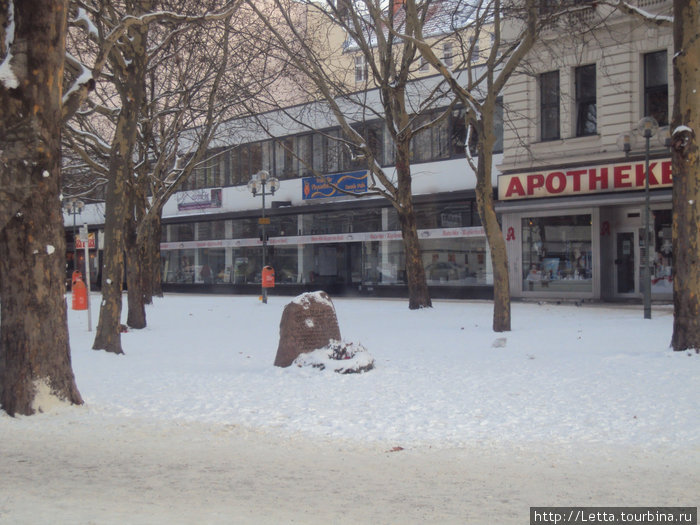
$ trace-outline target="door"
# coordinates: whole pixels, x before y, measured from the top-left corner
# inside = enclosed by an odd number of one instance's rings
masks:
[[[618,231],[616,234],[616,254],[615,263],[616,267],[615,274],[616,282],[615,286],[616,294],[623,295],[636,294],[638,289],[636,281],[637,256],[636,255],[636,231]]]

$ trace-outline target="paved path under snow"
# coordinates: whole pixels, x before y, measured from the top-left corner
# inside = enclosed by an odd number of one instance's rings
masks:
[[[392,444],[360,444],[326,440],[316,443],[300,438],[284,438],[236,427],[93,417],[89,419],[62,414],[13,419],[0,414],[0,524],[169,524],[346,524],[527,524],[530,506],[557,505],[699,505],[700,482],[694,467],[700,458],[698,448],[670,455],[627,448],[529,445],[509,451],[484,444],[467,448],[390,450],[401,445],[400,440]]]

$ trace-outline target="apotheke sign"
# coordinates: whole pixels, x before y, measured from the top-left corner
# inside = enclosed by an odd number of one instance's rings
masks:
[[[576,168],[507,175],[499,175],[498,180],[498,190],[499,200],[523,199],[635,190],[645,188],[645,160],[631,162]],[[649,162],[649,185],[652,189],[672,186],[671,159],[656,159]]]

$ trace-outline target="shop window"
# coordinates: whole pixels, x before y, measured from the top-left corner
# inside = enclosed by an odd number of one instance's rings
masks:
[[[576,137],[593,135],[597,133],[597,116],[596,93],[596,66],[593,64],[575,68],[576,113]]]
[[[298,261],[299,260],[297,246],[292,247],[275,247],[271,249],[269,263],[274,267],[276,284],[282,285],[285,284],[293,284],[299,282]]]
[[[162,257],[162,274],[164,282],[173,283],[193,283],[195,279],[194,256],[194,250],[173,250],[163,252]]]
[[[570,216],[532,217],[522,219],[522,231],[523,291],[532,291],[557,293],[564,292],[592,292],[592,240],[591,214]]]
[[[668,83],[667,60],[667,53],[665,50],[644,55],[644,115],[654,117],[660,126],[668,125]]]
[[[672,214],[671,210],[653,210],[654,219],[655,251],[652,269],[651,282],[651,290],[653,294],[673,294],[673,273],[672,234]]]
[[[421,248],[426,278],[429,285],[434,286],[470,286],[487,284],[487,270],[486,243],[485,238],[476,238],[472,239],[455,239],[421,240]]]
[[[560,112],[559,71],[553,71],[541,74],[539,78],[540,98],[540,137],[542,141],[560,139]]]
[[[194,282],[206,284],[219,284],[224,282],[227,277],[225,263],[225,249],[201,249],[197,251],[197,263],[194,267]]]

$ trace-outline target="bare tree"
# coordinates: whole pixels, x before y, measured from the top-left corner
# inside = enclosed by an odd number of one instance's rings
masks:
[[[148,70],[153,60],[160,60],[171,52],[169,46],[186,25],[227,19],[239,5],[233,1],[216,12],[196,3],[178,5],[178,13],[161,9],[166,4],[152,0],[134,0],[122,3],[108,2],[78,2],[74,24],[90,42],[76,39],[74,60],[70,60],[77,78],[88,77],[94,86],[98,78],[104,85],[97,83],[98,101],[87,105],[84,113],[79,113],[79,125],[69,127],[73,135],[71,143],[87,164],[93,166],[106,177],[105,200],[106,209],[104,262],[102,272],[102,301],[94,348],[122,354],[120,331],[126,232],[132,231],[135,206],[144,201],[146,183],[139,181],[135,174],[144,174],[144,165],[153,159],[146,153],[150,127],[144,124],[145,116]],[[85,89],[70,88],[68,101],[77,108],[87,100]],[[136,311],[140,314],[131,317],[135,325],[145,324],[142,307],[143,292],[139,292]],[[134,291],[139,290],[141,261],[136,252],[132,252],[135,274]],[[158,23],[160,29],[154,38],[149,37]],[[142,144],[142,156],[138,156],[137,144]],[[84,150],[88,144],[95,156]],[[199,55],[200,63],[206,59]],[[84,85],[76,81],[75,86]]]
[[[63,0],[25,0],[21,2],[0,1],[0,166],[0,281],[1,315],[0,340],[0,406],[9,414],[29,415],[42,410],[55,399],[74,404],[83,403],[72,372],[64,291],[65,244],[60,201],[60,132],[62,109],[62,89],[67,2]]]
[[[431,303],[418,237],[412,190],[411,153],[413,140],[430,128],[444,124],[453,109],[453,96],[441,80],[425,79],[415,41],[397,36],[399,32],[413,32],[413,24],[444,23],[443,2],[425,2],[415,9],[415,18],[407,19],[404,8],[372,1],[302,2],[307,8],[309,23],[318,23],[318,27],[311,30],[304,26],[308,34],[323,35],[329,47],[319,49],[300,28],[292,13],[298,4],[275,0],[276,11],[270,14],[251,0],[249,4],[277,38],[291,65],[304,74],[314,87],[311,96],[322,102],[342,129],[341,141],[351,156],[363,159],[369,171],[370,182],[368,195],[381,195],[389,201],[398,215],[403,240],[410,309],[430,307]],[[383,121],[390,137],[394,170],[384,168],[375,146],[364,131],[366,122],[372,120]],[[290,40],[298,45],[299,49],[291,47]]]
[[[494,122],[498,100],[503,87],[536,41],[540,29],[547,19],[541,16],[536,0],[525,0],[517,9],[498,0],[487,2],[455,2],[455,13],[468,12],[469,16],[461,23],[455,22],[455,41],[460,44],[459,56],[466,58],[456,68],[449,68],[436,52],[434,44],[425,36],[423,25],[419,23],[422,3],[415,0],[406,0],[408,19],[415,20],[412,33],[406,32],[404,38],[414,41],[421,54],[445,79],[465,109],[465,125],[470,131],[468,142],[474,145],[477,155],[472,156],[467,148],[467,161],[477,177],[477,204],[491,253],[494,278],[494,304],[493,327],[495,332],[509,331],[511,327],[510,296],[506,245],[494,207],[492,175],[494,136]],[[491,47],[479,61],[476,47],[484,32],[489,36]],[[504,30],[505,25],[510,23],[513,34],[506,37]]]

